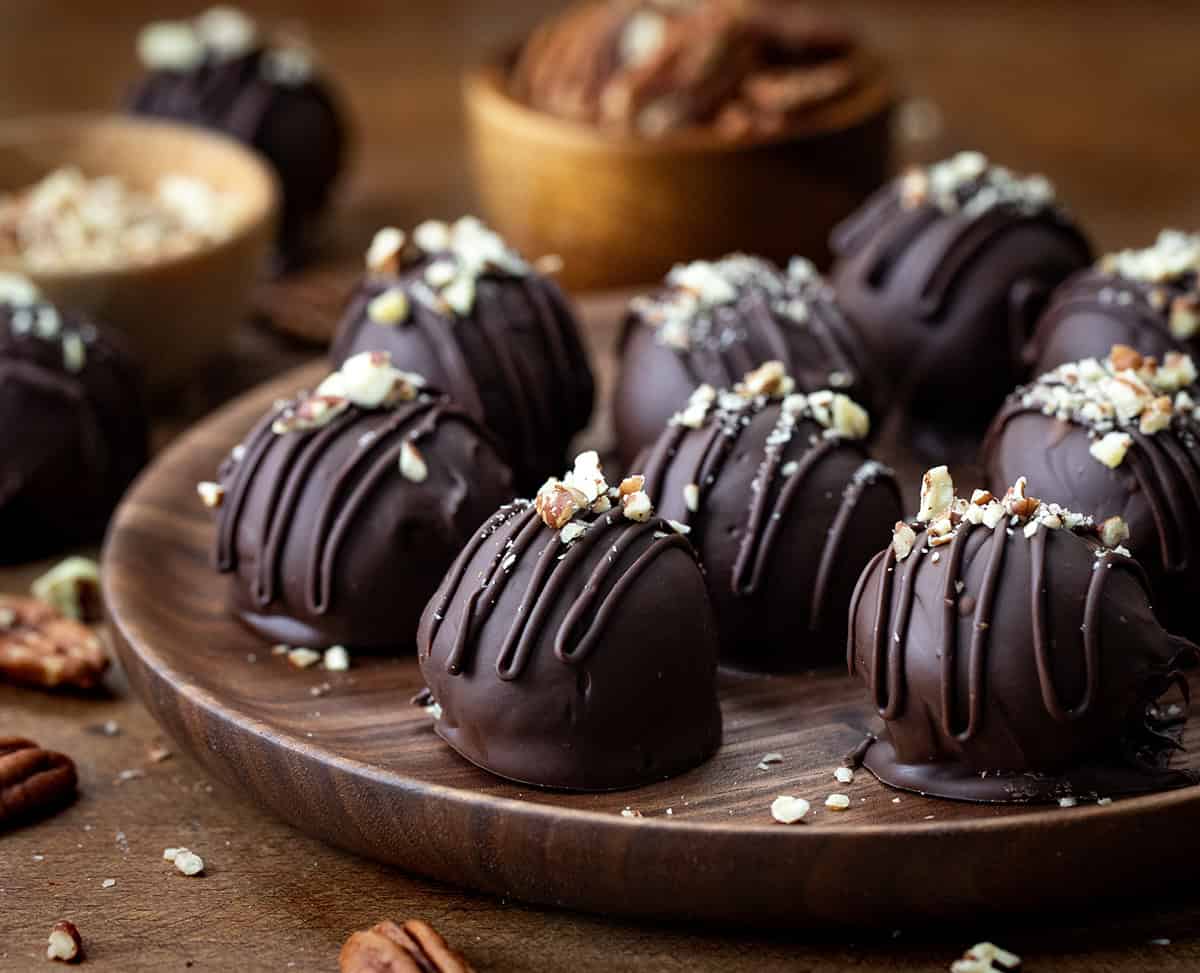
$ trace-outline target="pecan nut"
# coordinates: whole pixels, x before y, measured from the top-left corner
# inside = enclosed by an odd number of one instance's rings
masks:
[[[61,807],[73,797],[77,784],[77,774],[73,761],[65,755],[45,750],[27,739],[3,736],[0,740],[0,829],[19,822],[44,815]]]
[[[0,680],[45,688],[69,687],[79,689],[93,689],[98,685],[108,666],[108,660],[99,639],[88,627],[63,615],[50,605],[38,599],[0,596]]]
[[[473,973],[473,969],[462,955],[449,946],[438,932],[422,920],[407,920],[401,926],[389,920],[380,922],[369,930],[355,932],[344,944],[339,959],[341,973]]]

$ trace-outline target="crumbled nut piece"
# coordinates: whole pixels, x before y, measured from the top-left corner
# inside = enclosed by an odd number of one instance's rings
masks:
[[[690,526],[678,521],[672,519],[665,521],[674,532],[685,536],[691,533],[692,528]]]
[[[1174,391],[1194,383],[1197,378],[1197,371],[1192,358],[1188,355],[1172,351],[1165,355],[1163,365],[1157,370],[1158,387],[1165,391]]]
[[[954,485],[947,466],[940,466],[928,470],[923,477],[920,498],[920,507],[917,516],[918,521],[926,523],[943,515],[949,510],[954,500]]]
[[[1065,808],[1077,807],[1078,801],[1074,796],[1065,796],[1059,798],[1058,801],[1059,806]]]
[[[473,973],[473,969],[462,955],[448,945],[441,935],[428,924],[420,920],[407,920],[401,925],[388,921],[380,922],[369,930],[355,932],[344,944],[339,956],[340,973],[404,973],[408,971],[426,973]]]
[[[418,225],[413,233],[413,241],[420,250],[430,254],[448,251],[451,245],[451,227],[444,222],[431,220]]]
[[[1022,963],[1021,958],[989,942],[982,942],[968,949],[961,958],[953,963],[950,968],[951,973],[1019,973]]]
[[[187,848],[182,847],[178,848],[168,848],[164,850],[163,859],[172,863],[180,873],[186,876],[191,877],[201,874],[205,867],[203,860]]]
[[[778,822],[784,824],[793,824],[804,818],[808,813],[811,807],[809,802],[802,798],[798,798],[788,795],[781,795],[773,801],[770,808],[772,817]]]
[[[1200,329],[1200,298],[1195,294],[1177,296],[1171,303],[1169,315],[1169,329],[1174,337],[1184,340],[1193,338]]]
[[[626,806],[621,810],[620,815],[627,818],[642,818],[643,816],[642,812],[629,806]]]
[[[717,395],[716,391],[711,385],[703,384],[693,391],[684,410],[675,414],[670,421],[671,425],[683,426],[687,428],[698,429],[703,426],[710,410],[716,401]]]
[[[350,406],[349,400],[343,397],[313,395],[300,400],[293,405],[286,406],[281,413],[272,423],[272,432],[277,435],[283,435],[291,432],[312,430],[327,425]]]
[[[117,883],[115,879],[111,878],[105,878],[101,883],[102,889],[110,889],[116,886]]]
[[[966,151],[921,170],[908,170],[899,182],[898,189],[902,205],[911,208],[929,203],[947,213],[960,212],[970,218],[976,218],[997,207],[1003,206],[1024,214],[1033,214],[1054,205],[1055,198],[1054,187],[1042,175],[1018,176],[1006,168],[992,165],[986,157],[978,152]]]
[[[220,483],[211,481],[200,481],[196,486],[197,493],[205,507],[216,509],[222,506],[225,496],[225,489]]]
[[[772,766],[783,763],[783,754],[776,752],[768,752],[762,757],[757,766],[757,769],[762,770],[768,769]]]
[[[273,655],[280,656],[286,655],[290,652],[291,647],[285,644],[275,644],[271,650]]]
[[[1143,356],[1134,349],[1126,345],[1114,344],[1111,349],[1109,358],[1115,371],[1131,370],[1137,372],[1143,367]]]
[[[61,688],[93,689],[99,684],[108,666],[108,660],[98,637],[84,625],[59,613],[54,607],[39,599],[0,596],[0,609],[10,624],[0,627],[0,679],[43,688]]]
[[[294,666],[302,669],[311,667],[321,661],[323,657],[321,653],[306,647],[299,647],[288,650],[287,657],[289,663]]]
[[[336,397],[345,397],[352,404],[364,409],[374,409],[414,400],[425,383],[423,376],[397,369],[392,366],[390,352],[374,351],[356,354],[347,359],[338,371],[332,374],[318,387],[317,394]]]
[[[835,793],[829,795],[824,802],[826,808],[837,811],[842,811],[848,809],[851,803],[849,797],[843,794]]]
[[[172,751],[164,745],[160,743],[156,743],[149,748],[147,754],[152,763],[160,763],[169,760],[173,755]]]
[[[559,255],[555,254],[546,254],[534,260],[533,265],[534,269],[540,274],[547,276],[551,276],[560,273],[563,269],[565,265],[563,258]]]
[[[540,488],[535,498],[535,509],[545,524],[554,529],[561,529],[567,525],[576,514],[587,506],[587,499],[577,490],[573,490],[557,479],[551,478]]]
[[[1100,526],[1099,531],[1100,540],[1106,548],[1116,548],[1129,538],[1130,532],[1127,524],[1124,519],[1118,516],[1108,517]]]
[[[379,274],[396,274],[400,268],[402,254],[406,241],[405,234],[399,229],[391,226],[379,229],[374,236],[366,254],[365,260],[368,271]]]
[[[831,430],[844,439],[863,439],[870,433],[870,417],[866,410],[847,396],[839,393],[834,395],[832,407],[832,421]]]
[[[367,313],[370,320],[378,324],[391,325],[401,324],[407,320],[410,312],[410,303],[406,293],[401,287],[391,287],[370,300],[367,306]]]
[[[572,521],[560,529],[559,536],[560,542],[565,545],[569,545],[579,537],[586,533],[589,525],[587,523],[579,521]]]
[[[693,513],[699,510],[700,490],[698,484],[690,483],[683,486],[683,497],[686,509]]]
[[[654,510],[650,497],[642,490],[622,496],[621,501],[624,515],[627,519],[637,522],[646,522],[653,516]]]
[[[971,503],[980,506],[985,506],[994,498],[990,491],[979,489],[973,491],[971,499]]]
[[[834,775],[836,780],[840,783],[847,784],[852,782],[854,778],[854,773],[852,769],[848,767],[842,766],[835,769]]]
[[[339,645],[335,645],[325,651],[323,657],[323,666],[328,671],[347,671],[350,667],[350,657],[346,647]]]
[[[573,467],[563,478],[563,483],[570,489],[576,490],[584,497],[585,505],[591,506],[602,496],[606,495],[609,487],[599,461],[598,453],[592,449],[581,453],[576,456]]]
[[[49,813],[64,805],[74,796],[77,784],[77,775],[74,763],[65,755],[42,749],[29,740],[16,737],[0,737],[0,830],[10,825]]]
[[[776,359],[765,363],[746,375],[738,390],[744,389],[746,394],[753,396],[763,395],[775,399],[781,399],[793,392],[795,385],[794,381],[787,373],[784,364]]]
[[[1142,411],[1139,421],[1139,431],[1145,435],[1153,435],[1171,425],[1174,412],[1174,405],[1172,399],[1168,396],[1160,396],[1148,404]]]
[[[95,561],[88,558],[73,556],[62,561],[49,571],[36,579],[31,586],[31,594],[46,602],[66,616],[77,621],[94,622],[102,620],[104,614],[100,593],[99,568]]]
[[[399,469],[404,478],[412,482],[420,483],[425,481],[428,476],[428,467],[421,453],[411,440],[405,439],[401,445],[399,461]]]
[[[68,920],[59,920],[53,926],[48,938],[46,958],[67,963],[74,963],[82,960],[83,952],[82,939],[76,925]]]
[[[138,57],[147,69],[180,72],[190,71],[202,64],[205,54],[204,45],[191,22],[161,21],[149,24],[140,31],[137,41]]]
[[[903,561],[910,555],[916,542],[916,533],[907,523],[900,521],[894,525],[892,545],[897,561]]]
[[[1090,445],[1089,451],[1092,456],[1109,468],[1114,469],[1122,464],[1128,451],[1132,445],[1132,437],[1125,433],[1111,432]]]
[[[625,478],[621,482],[618,489],[618,493],[621,498],[644,490],[645,481],[645,477],[641,475],[634,475]]]

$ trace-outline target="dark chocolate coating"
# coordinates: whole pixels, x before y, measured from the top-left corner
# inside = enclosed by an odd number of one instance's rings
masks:
[[[748,422],[729,426],[711,416],[699,430],[674,425],[665,430],[640,467],[646,478],[646,489],[661,516],[688,524],[701,560],[720,627],[722,660],[753,668],[778,671],[827,664],[841,657],[845,645],[847,606],[859,574],[902,513],[900,492],[890,471],[869,461],[865,449],[857,442],[821,438],[822,428],[810,420],[798,422],[791,440],[781,447],[767,447],[781,411],[778,401],[755,409]],[[700,484],[698,512],[689,511],[683,491],[688,484]],[[795,472],[785,477],[781,468],[790,461],[798,464]]]
[[[1168,351],[1183,351],[1200,361],[1200,339],[1181,340],[1172,335],[1168,324],[1170,299],[1194,288],[1194,281],[1185,288],[1182,282],[1152,284],[1089,269],[1071,277],[1056,290],[1038,324],[1029,353],[1036,375],[1044,374],[1063,364],[1089,358],[1105,359],[1114,345],[1121,344],[1162,361]],[[1158,311],[1150,304],[1150,295],[1155,289],[1167,295],[1165,307]]]
[[[119,498],[147,459],[148,425],[140,371],[119,336],[99,330],[89,319],[72,311],[57,312],[44,302],[20,308],[0,301],[0,440],[4,453],[0,465],[0,561],[16,563],[57,552],[76,544],[99,540]],[[13,315],[36,315],[42,312],[59,315],[62,332],[51,340],[13,331]],[[64,365],[64,335],[79,339],[84,349],[84,367],[74,373]]]
[[[266,51],[261,47],[241,56],[226,59],[210,55],[195,69],[188,71],[156,70],[144,75],[130,94],[126,105],[133,114],[169,119],[210,128],[230,136],[261,152],[272,163],[281,183],[283,206],[278,236],[283,258],[293,263],[303,259],[316,221],[326,206],[345,158],[347,137],[341,111],[329,85],[319,74],[296,84],[282,84],[265,77],[261,68]]]
[[[436,723],[438,734],[466,759],[499,776],[544,787],[596,791],[636,787],[684,772],[710,757],[721,741],[721,717],[716,692],[717,630],[696,556],[686,539],[658,519],[634,524],[617,509],[601,515],[585,533],[565,549],[557,532],[545,526],[526,500],[502,508],[474,535],[423,614],[418,637],[421,670],[443,713]]]
[[[850,671],[861,675],[888,729],[865,753],[865,765],[886,784],[939,796],[996,803],[1047,800],[1062,796],[1101,797],[1191,783],[1192,776],[1165,768],[1162,739],[1150,733],[1147,708],[1180,678],[1176,666],[1196,647],[1166,632],[1154,617],[1144,573],[1136,561],[1111,551],[1097,558],[1098,544],[1066,530],[1039,529],[1031,539],[1006,519],[994,528],[962,524],[952,542],[928,553],[923,532],[909,557],[898,563],[892,547],[878,554],[864,573],[852,599],[848,659]]]
[[[905,208],[895,184],[883,188],[832,233],[831,244],[837,258],[831,276],[841,307],[858,328],[869,349],[873,368],[890,377],[890,401],[909,416],[914,426],[948,431],[947,440],[982,431],[1006,395],[1026,374],[1025,345],[1052,289],[1071,273],[1091,263],[1090,248],[1078,229],[1059,212],[1049,208],[1027,216],[1008,206],[997,206],[974,220],[958,212],[946,213],[931,203]]]
[[[512,475],[486,432],[445,397],[426,395],[391,409],[363,410],[353,406],[320,429],[276,435],[270,427],[277,411],[266,416],[247,437],[240,460],[231,455],[219,472],[226,494],[217,516],[216,564],[220,571],[233,573],[233,604],[244,623],[272,642],[316,648],[340,644],[356,650],[410,652],[420,614],[435,585],[477,523],[511,494]],[[428,466],[427,479],[418,483],[403,477],[398,466],[402,442],[412,441]]]
[[[1087,427],[1022,406],[1016,395],[999,414],[986,440],[983,457],[992,488],[1026,474],[1029,482],[1070,509],[1093,516],[1099,522],[1116,515],[1125,519],[1131,533],[1127,544],[1149,574],[1161,618],[1174,630],[1194,638],[1200,633],[1194,597],[1200,589],[1200,444],[1193,435],[1173,426],[1148,436],[1130,427],[1133,444],[1121,465],[1112,470],[1089,455],[1090,440]]]
[[[736,302],[712,310],[712,338],[683,351],[658,341],[656,328],[634,311],[625,316],[618,348],[620,367],[613,403],[613,416],[619,456],[627,470],[641,451],[655,442],[672,416],[685,407],[692,390],[703,384],[729,389],[747,373],[770,360],[780,360],[802,393],[831,387],[830,374],[840,370],[849,381],[838,389],[870,407],[872,383],[868,378],[866,349],[835,303],[830,289],[823,283],[807,291],[808,321],[796,322],[774,310],[763,292],[745,289]]]
[[[563,466],[569,442],[590,421],[595,385],[573,312],[556,283],[532,271],[525,277],[486,274],[477,281],[477,297],[469,317],[451,318],[431,309],[411,294],[411,285],[422,280],[426,268],[439,257],[434,254],[403,268],[398,281],[410,295],[410,314],[398,325],[379,324],[369,318],[367,308],[372,298],[397,285],[396,277],[367,275],[349,302],[330,352],[335,368],[360,351],[388,351],[397,368],[417,372],[443,390],[498,437],[516,473],[518,490],[531,492]]]

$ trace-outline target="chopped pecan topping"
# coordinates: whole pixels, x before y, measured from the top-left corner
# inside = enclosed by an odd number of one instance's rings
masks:
[[[67,920],[60,920],[52,927],[47,943],[46,959],[70,963],[81,962],[83,955],[82,938],[75,924]]]

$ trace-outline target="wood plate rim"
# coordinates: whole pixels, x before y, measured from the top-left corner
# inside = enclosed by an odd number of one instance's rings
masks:
[[[212,413],[165,450],[135,482],[114,517],[104,548],[102,578],[112,637],[131,682],[154,717],[214,775],[253,791],[248,781],[239,779],[227,757],[180,738],[155,690],[162,685],[200,714],[244,735],[249,734],[309,768],[321,767],[359,783],[384,787],[390,793],[461,815],[448,830],[465,839],[486,809],[488,821],[514,821],[542,827],[547,842],[532,846],[545,852],[551,838],[560,852],[558,829],[575,825],[589,836],[616,835],[626,856],[635,845],[641,853],[661,859],[663,852],[688,856],[691,838],[753,843],[753,859],[805,860],[820,865],[833,845],[846,845],[853,856],[869,860],[875,851],[904,844],[904,859],[920,858],[921,851],[953,856],[957,843],[972,850],[972,839],[1029,838],[1037,831],[1045,835],[1042,851],[1074,845],[1073,854],[1113,846],[1119,827],[1157,834],[1167,830],[1177,853],[1200,852],[1200,835],[1190,840],[1176,828],[1142,826],[1158,816],[1179,822],[1177,815],[1200,808],[1200,786],[1123,799],[1109,805],[1027,811],[1019,815],[882,824],[823,823],[819,826],[687,821],[687,817],[626,819],[614,813],[563,807],[474,791],[422,779],[340,754],[332,746],[311,742],[231,707],[211,690],[196,683],[143,638],[122,593],[120,564],[137,522],[137,505],[153,486],[171,475],[171,467],[208,431],[255,404],[261,409],[286,389],[301,388],[324,373],[323,364],[315,361],[272,379]],[[299,828],[348,850],[455,884],[538,903],[656,918],[681,918],[760,923],[863,922],[864,918],[833,903],[828,911],[814,910],[812,904],[753,914],[691,901],[690,895],[648,906],[645,901],[628,903],[582,887],[575,894],[530,887],[522,860],[498,864],[496,877],[479,875],[469,862],[470,847],[439,847],[433,859],[401,860],[309,823],[258,795],[257,800]],[[935,903],[929,911],[904,902],[896,914],[868,915],[866,922],[881,925],[973,912],[988,902],[968,881],[961,901]],[[1162,874],[1147,867],[1144,885],[1118,881],[1116,897],[1165,887]],[[1045,907],[1033,894],[1025,905],[1011,894],[997,906],[1001,912]],[[1054,901],[1089,902],[1096,895],[1066,891]],[[1085,833],[1100,828],[1107,845],[1077,841]],[[426,811],[415,804],[402,810]]]

